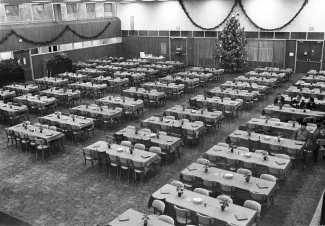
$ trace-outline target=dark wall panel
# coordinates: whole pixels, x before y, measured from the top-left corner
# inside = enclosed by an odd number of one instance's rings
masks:
[[[291,32],[291,39],[306,39],[307,33],[305,32]]]
[[[308,32],[307,37],[307,39],[316,40],[324,40],[324,33],[322,32]]]
[[[149,31],[149,36],[158,36],[158,31],[152,30]]]
[[[275,32],[275,39],[289,39],[290,35],[290,33],[288,32]]]
[[[294,40],[287,40],[286,42],[285,65],[286,68],[292,68],[294,70],[296,54],[296,41]],[[294,56],[289,56],[289,53],[294,53]]]

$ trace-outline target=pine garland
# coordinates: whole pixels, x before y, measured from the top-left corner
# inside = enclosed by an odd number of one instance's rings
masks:
[[[292,23],[297,17],[301,12],[306,5],[308,4],[308,0],[304,0],[304,2],[301,7],[298,11],[287,23],[282,26],[275,28],[272,29],[264,28],[256,24],[248,15],[241,1],[242,0],[235,0],[235,2],[233,6],[225,19],[219,24],[215,26],[210,28],[206,28],[199,25],[192,19],[184,4],[183,0],[178,0],[179,3],[184,12],[193,25],[203,30],[214,30],[221,26],[221,25],[225,23],[225,22],[229,17],[233,11],[236,5],[238,4],[247,19],[252,23],[254,27],[259,29],[263,31],[273,31],[280,30],[286,27]]]
[[[107,30],[111,23],[112,22],[108,22],[105,26],[100,32],[93,36],[85,36],[83,35],[78,33],[68,25],[67,24],[63,30],[55,37],[50,40],[42,41],[34,41],[24,37],[23,36],[19,34],[13,29],[8,33],[1,39],[0,40],[0,45],[7,41],[9,37],[14,35],[15,36],[19,39],[22,39],[22,41],[28,43],[36,45],[47,45],[52,43],[56,41],[60,38],[68,31],[72,32],[73,34],[82,39],[86,39],[87,40],[91,39],[95,39],[99,37],[101,35]]]

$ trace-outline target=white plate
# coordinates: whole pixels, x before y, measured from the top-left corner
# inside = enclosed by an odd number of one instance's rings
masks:
[[[270,136],[264,136],[265,140],[270,140]]]
[[[227,174],[224,174],[224,178],[229,179],[233,178],[233,174],[229,173],[225,173]]]
[[[123,148],[118,148],[117,151],[119,152],[123,152]]]
[[[203,203],[201,202],[203,201],[202,198],[192,198],[193,202],[197,204]]]
[[[280,122],[276,122],[275,125],[281,125],[281,123]]]
[[[251,154],[249,153],[247,153],[243,155],[247,158],[250,158],[251,156]]]

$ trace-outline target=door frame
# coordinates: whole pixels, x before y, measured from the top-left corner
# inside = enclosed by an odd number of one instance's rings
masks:
[[[187,67],[188,61],[188,51],[187,53],[188,49],[187,50],[188,46],[188,41],[187,37],[169,37],[169,60],[171,60],[172,51],[171,50],[171,45],[172,39],[185,39],[185,46],[186,54],[181,54],[183,55],[187,56],[185,58],[185,64]]]
[[[321,54],[320,65],[320,70],[322,67],[324,52],[324,40],[296,40],[296,44],[295,57],[295,61],[294,72],[296,72],[297,62],[297,54],[299,42],[321,42],[322,44]]]

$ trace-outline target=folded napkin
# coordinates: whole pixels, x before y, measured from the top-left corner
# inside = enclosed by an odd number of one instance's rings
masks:
[[[50,134],[45,135],[47,136],[52,136],[53,134],[54,133]]]
[[[148,155],[141,155],[142,158],[147,159],[145,158],[150,158],[150,156]]]
[[[297,142],[294,143],[297,145],[303,145],[303,143]]]
[[[130,220],[129,216],[127,215],[123,215],[125,214],[118,216],[119,221],[126,221]]]
[[[256,185],[261,189],[265,189],[269,187],[265,184],[263,183],[258,183]]]
[[[190,171],[193,171],[197,169],[196,167],[188,167],[186,168]]]
[[[247,216],[243,215],[245,214],[240,213],[236,213],[235,216],[238,221],[248,220],[246,219],[248,219]]]
[[[241,135],[241,133],[234,133],[234,135]]]
[[[274,161],[279,165],[283,165],[287,163],[282,161],[276,160],[278,161]]]
[[[193,128],[199,127],[196,125],[192,125]]]
[[[163,194],[170,194],[170,190],[166,188],[162,188],[161,190],[160,188],[160,193]]]
[[[173,142],[173,140],[167,140],[167,142]]]
[[[93,146],[93,148],[101,147],[99,146],[101,145],[97,145]]]

